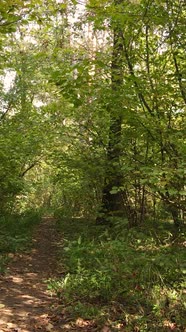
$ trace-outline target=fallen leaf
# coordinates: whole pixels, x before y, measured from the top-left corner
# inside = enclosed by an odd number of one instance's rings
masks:
[[[108,326],[104,326],[101,332],[111,332],[110,328]]]
[[[9,322],[11,323],[7,323],[7,328],[13,329],[11,328],[16,328],[16,324]]]
[[[83,326],[84,320],[82,318],[78,318],[76,321],[76,325],[79,326]]]
[[[4,304],[0,303],[0,309],[4,308],[6,306]]]
[[[70,324],[65,324],[61,326],[61,329],[65,328],[70,330],[71,326]]]
[[[89,322],[81,318],[78,318],[76,321],[76,326],[82,327],[90,325],[89,324]]]
[[[48,323],[45,328],[46,328],[46,331],[50,332],[50,330],[51,332],[54,327],[51,323]]]

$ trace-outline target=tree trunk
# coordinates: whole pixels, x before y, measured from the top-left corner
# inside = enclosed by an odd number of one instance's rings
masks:
[[[100,212],[101,216],[97,218],[97,221],[104,221],[108,219],[108,217],[114,216],[120,214],[122,208],[123,202],[123,197],[120,189],[123,183],[123,178],[120,169],[121,143],[122,110],[121,99],[121,91],[123,83],[123,70],[122,66],[123,62],[123,52],[122,31],[117,22],[113,22],[113,47],[111,69],[111,82],[112,100],[110,100],[109,110],[110,114],[109,142],[107,149],[107,166],[106,173],[102,195],[102,204]],[[122,0],[114,0],[115,5],[122,3]]]

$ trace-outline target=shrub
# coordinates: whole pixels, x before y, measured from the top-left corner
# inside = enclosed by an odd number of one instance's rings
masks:
[[[145,316],[152,315],[154,320],[159,319],[158,313],[162,314],[167,307],[167,302],[173,306],[172,312],[177,310],[175,305],[179,307],[179,311],[182,312],[183,305],[184,269],[184,247],[175,245],[171,242],[172,238],[166,231],[162,233],[162,238],[158,235],[152,237],[152,232],[146,233],[139,229],[135,228],[126,232],[122,232],[122,236],[117,235],[113,236],[108,230],[96,237],[92,238],[77,226],[76,231],[76,238],[70,239],[71,233],[66,241],[62,253],[62,258],[66,263],[66,274],[52,285],[52,281],[50,281],[50,287],[55,290],[59,297],[63,299],[67,303],[73,301],[73,306],[75,309],[76,303],[81,303],[77,310],[80,315],[82,307],[82,316],[86,319],[85,309],[94,305],[96,312],[96,307],[105,306],[111,307],[113,303],[118,303],[123,306],[124,314],[126,320],[127,310],[136,312],[138,322],[144,326],[152,323],[144,322]],[[173,290],[175,291],[176,303],[171,296]],[[163,329],[161,323],[160,330],[163,331]]]

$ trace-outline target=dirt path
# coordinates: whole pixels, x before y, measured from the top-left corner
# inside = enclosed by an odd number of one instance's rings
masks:
[[[35,231],[33,242],[33,250],[28,254],[16,255],[9,267],[8,273],[5,277],[0,277],[0,332],[19,332],[50,331],[51,328],[49,318],[50,309],[55,300],[47,291],[47,286],[44,281],[55,274],[56,265],[57,235],[55,230],[54,221],[50,218],[45,218]]]

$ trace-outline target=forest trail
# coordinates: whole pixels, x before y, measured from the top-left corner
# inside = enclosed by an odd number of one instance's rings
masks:
[[[57,261],[56,257],[57,249],[57,238],[58,238],[53,219],[51,218],[43,218],[42,222],[37,226],[33,236],[33,246],[30,253],[16,254],[11,261],[8,268],[8,273],[4,276],[0,276],[0,332],[31,332],[38,331],[43,332],[51,330],[49,315],[52,305],[55,301],[55,297],[52,297],[47,290],[47,286],[45,280],[55,275],[56,265]]]

